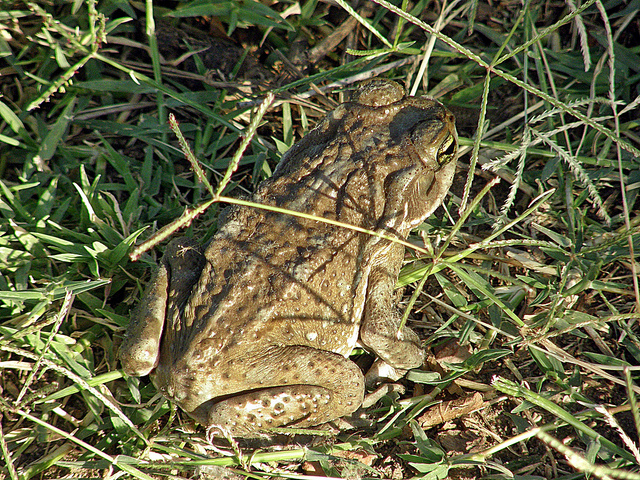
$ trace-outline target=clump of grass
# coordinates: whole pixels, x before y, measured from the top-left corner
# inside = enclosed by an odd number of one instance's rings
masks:
[[[66,475],[151,477],[188,476],[233,465],[238,476],[311,475],[313,465],[331,476],[543,478],[636,478],[638,417],[636,368],[640,359],[637,255],[640,245],[638,220],[640,57],[635,5],[591,1],[563,6],[457,3],[438,9],[424,1],[398,6],[378,0],[375,8],[351,11],[344,1],[337,7],[307,1],[299,11],[289,5],[227,1],[204,4],[181,2],[174,10],[128,4],[4,2],[0,17],[0,50],[6,66],[0,67],[0,343],[2,375],[0,402],[0,475],[13,479],[50,478]],[[137,302],[157,253],[152,249],[133,263],[128,256],[136,245],[181,216],[185,208],[245,192],[270,174],[280,154],[340,98],[331,92],[378,74],[405,82],[410,90],[436,94],[457,113],[462,150],[457,181],[442,213],[417,229],[427,244],[403,270],[399,284],[415,284],[407,313],[433,353],[433,372],[412,371],[413,398],[391,392],[369,411],[371,425],[309,442],[302,448],[254,450],[249,444],[208,443],[203,433],[159,397],[148,381],[122,377],[115,355],[132,306]],[[269,48],[255,53],[272,78],[254,78],[236,61],[227,72],[212,72],[194,51],[203,48],[198,37],[182,40],[189,48],[170,62],[164,55],[161,20],[217,14],[229,36]],[[215,233],[219,203],[214,202],[182,231],[205,242]],[[245,128],[269,89],[277,98],[241,157],[237,155]],[[445,406],[476,391],[482,394],[478,412],[444,416]],[[201,170],[196,175],[167,124],[173,112]],[[305,40],[315,65],[306,65],[290,46]],[[341,24],[356,32],[348,49],[334,38]],[[431,428],[430,419],[440,414],[448,422]],[[192,70],[179,70],[189,57]]]

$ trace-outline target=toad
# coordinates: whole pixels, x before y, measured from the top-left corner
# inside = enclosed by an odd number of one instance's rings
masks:
[[[394,290],[404,256],[404,246],[391,240],[405,238],[440,206],[451,184],[456,167],[457,137],[452,114],[438,102],[428,97],[409,97],[397,82],[376,79],[359,86],[349,102],[340,105],[283,156],[272,177],[260,183],[251,201],[320,218],[310,218],[245,206],[230,206],[220,217],[218,232],[204,249],[193,239],[180,238],[170,242],[130,323],[119,354],[125,373],[137,376],[151,374],[155,387],[200,423],[239,436],[253,436],[270,427],[318,425],[355,412],[364,399],[364,375],[348,355],[358,344],[401,373],[423,364],[423,350],[416,332],[405,326],[400,328],[401,319],[394,304]]]

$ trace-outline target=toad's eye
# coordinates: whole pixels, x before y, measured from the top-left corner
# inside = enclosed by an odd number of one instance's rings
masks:
[[[449,134],[447,138],[443,141],[438,150],[437,157],[437,161],[439,165],[444,165],[455,159],[457,152],[457,143],[454,135]]]

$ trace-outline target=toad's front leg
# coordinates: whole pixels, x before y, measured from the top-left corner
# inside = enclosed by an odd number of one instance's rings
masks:
[[[424,354],[418,335],[408,327],[400,328],[401,318],[393,302],[395,288],[404,252],[404,246],[396,244],[392,244],[387,251],[388,255],[385,262],[375,262],[370,271],[362,325],[360,332],[360,338],[364,345],[372,350],[387,364],[396,369],[400,370],[398,378],[408,370],[422,366]]]

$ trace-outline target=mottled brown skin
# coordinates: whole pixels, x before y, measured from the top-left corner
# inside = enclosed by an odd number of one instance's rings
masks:
[[[347,357],[358,342],[400,372],[422,365],[423,352],[417,335],[406,326],[398,333],[400,318],[392,302],[405,247],[383,238],[314,220],[247,207],[232,206],[220,221],[220,228],[203,255],[195,241],[181,238],[170,243],[131,323],[119,354],[125,371],[132,376],[152,373],[153,382],[164,394],[202,424],[226,430],[233,435],[250,436],[270,427],[287,426],[305,427],[324,423],[353,412],[363,403],[364,381],[361,370]],[[351,101],[339,106],[284,155],[273,176],[260,185],[251,200],[357,226],[402,240],[441,204],[454,176],[457,142],[453,117],[440,103],[425,97],[406,97],[398,83],[375,79],[358,88]]]

